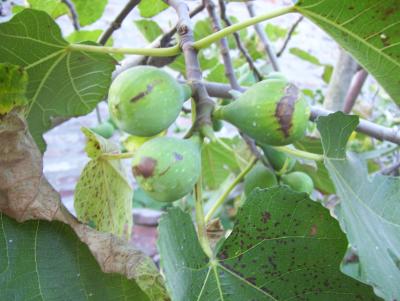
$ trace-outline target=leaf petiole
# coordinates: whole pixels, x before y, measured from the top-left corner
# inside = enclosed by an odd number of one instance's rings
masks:
[[[206,215],[205,220],[207,224],[213,216],[217,210],[224,202],[227,197],[230,193],[236,186],[247,174],[252,168],[256,162],[258,158],[253,157],[247,166],[241,172],[232,182],[229,186],[216,201]]]
[[[275,146],[273,148],[279,151],[287,154],[292,155],[296,157],[305,159],[309,160],[318,161],[322,161],[324,160],[324,156],[320,154],[317,154],[299,150],[285,146]]]

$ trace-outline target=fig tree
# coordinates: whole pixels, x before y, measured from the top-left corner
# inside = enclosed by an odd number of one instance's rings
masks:
[[[296,171],[283,175],[281,178],[282,183],[287,185],[291,188],[296,191],[308,193],[309,194],[313,191],[314,187],[313,181],[310,176],[303,172]]]
[[[261,163],[257,163],[252,169],[246,176],[244,180],[244,192],[247,197],[256,187],[263,188],[268,188],[274,186],[278,184],[275,174]]]
[[[275,146],[286,145],[300,139],[304,136],[310,113],[310,109],[305,98],[296,86],[282,79],[267,79],[252,86],[237,99],[228,105],[217,108],[214,112],[214,118],[226,120],[237,127],[244,133],[255,139],[259,143],[263,143]]]
[[[118,127],[122,130],[132,135],[146,137],[156,135],[170,126],[178,116],[183,104],[191,96],[191,90],[188,85],[178,83],[171,75],[160,69],[149,66],[138,66],[127,70],[118,75],[112,83],[109,91],[108,100],[110,115]]]
[[[191,192],[201,173],[201,165],[200,144],[197,137],[186,140],[170,137],[158,137],[144,143],[137,151],[132,164],[132,171],[140,187],[151,197],[156,200],[163,202],[173,202],[183,197]]]
[[[270,146],[268,145],[262,144],[259,146],[263,149],[264,155],[273,168],[277,171],[281,171],[284,166],[286,161],[286,171],[288,171],[292,170],[296,162],[296,160],[288,156],[284,153],[277,150]]]

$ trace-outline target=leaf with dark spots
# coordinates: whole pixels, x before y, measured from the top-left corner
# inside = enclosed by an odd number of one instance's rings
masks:
[[[400,12],[398,0],[385,0],[381,1],[377,0],[353,0],[339,1],[303,0],[296,3],[295,8],[298,12],[305,16],[315,23],[324,30],[355,58],[360,65],[373,75],[395,102],[400,105],[400,47],[398,47],[400,40]]]
[[[277,118],[280,125],[280,129],[287,139],[290,135],[290,130],[293,125],[292,121],[295,108],[296,101],[298,100],[299,95],[299,91],[297,87],[291,84],[286,86],[284,95],[277,104],[275,112],[275,117]]]
[[[148,178],[153,176],[157,164],[156,160],[150,157],[143,157],[141,161],[140,161],[138,165],[133,166],[133,172],[134,176],[140,176],[144,178]]]
[[[171,209],[160,221],[158,245],[161,257],[161,265],[167,280],[167,285],[172,293],[172,299],[177,301],[206,300],[240,301],[247,300],[325,300],[334,301],[379,300],[373,293],[371,288],[341,273],[340,268],[341,259],[347,247],[347,242],[336,220],[331,217],[328,211],[318,203],[312,201],[304,194],[294,192],[283,186],[269,189],[253,191],[238,213],[232,233],[222,244],[214,260],[208,259],[200,245],[190,215],[183,212],[178,208]],[[205,258],[209,263],[204,264]]]

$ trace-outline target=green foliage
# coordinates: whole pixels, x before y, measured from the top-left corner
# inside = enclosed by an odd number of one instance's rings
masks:
[[[282,39],[286,37],[288,30],[285,28],[281,27],[281,26],[270,23],[267,23],[265,27],[265,31],[270,41],[275,42],[280,39]]]
[[[25,70],[17,65],[7,64],[0,64],[0,115],[5,114],[11,111],[14,107],[21,106],[27,104],[27,100],[25,95],[26,91],[26,87],[28,82],[28,76]]]
[[[281,179],[282,183],[287,185],[292,189],[299,192],[304,192],[308,194],[311,194],[314,189],[314,185],[312,180],[310,176],[303,172],[297,171],[296,171],[282,175]]]
[[[214,190],[219,188],[222,184],[229,176],[231,174],[239,170],[239,166],[237,160],[237,156],[233,150],[229,150],[218,142],[219,141],[215,141],[203,145],[201,153],[202,169],[202,179],[204,187],[208,190]],[[232,147],[235,142],[231,139],[223,139],[223,144],[224,143],[230,147]]]
[[[68,8],[65,4],[60,1],[52,0],[27,0],[28,7],[34,9],[45,11],[47,13],[54,19],[59,17],[68,13]],[[17,5],[13,7],[13,13],[15,14],[21,12],[21,11],[26,8],[23,6]]]
[[[159,25],[156,22],[152,20],[141,19],[139,20],[135,20],[134,22],[137,27],[146,39],[147,41],[151,42],[155,40],[158,37],[163,34],[163,32]]]
[[[265,190],[257,190],[253,192],[238,213],[233,231],[220,247],[214,259],[209,259],[201,249],[190,216],[177,208],[171,210],[160,220],[158,246],[161,257],[161,266],[166,276],[167,283],[172,299],[177,301],[210,300],[242,301],[247,300],[302,300],[343,300],[344,296],[346,301],[367,300],[378,300],[369,287],[341,273],[339,269],[341,258],[347,247],[347,242],[337,223],[321,205],[311,201],[304,193],[297,193],[283,187],[276,187]]]
[[[400,90],[398,86],[400,79],[400,59],[399,61],[400,49],[398,46],[399,38],[400,23],[398,22],[400,15],[398,7],[398,1],[394,0],[377,1],[373,0],[357,1],[359,0],[335,1],[305,0],[299,0],[296,4],[296,10],[314,22],[334,38],[339,44],[353,55],[357,61],[375,77],[397,103],[400,103]]]
[[[231,123],[258,142],[277,146],[289,144],[303,137],[304,136],[310,112],[309,106],[298,88],[294,85],[284,80],[276,79],[268,79],[260,82],[252,86],[235,101],[228,105],[217,108],[214,114],[214,118],[226,120]]]
[[[246,196],[249,196],[252,191],[256,188],[269,188],[278,185],[277,179],[273,171],[264,166],[262,163],[258,162],[246,176],[244,180],[244,192]]]
[[[140,13],[142,17],[149,18],[154,16],[158,14],[169,7],[168,6],[163,0],[141,0],[138,6],[139,10]]]
[[[81,0],[72,0],[78,15],[79,22],[81,26],[85,26],[90,24],[94,22],[100,18],[103,14],[105,7],[107,4],[108,0],[97,0],[93,1]]]
[[[108,98],[108,102],[110,114],[119,128],[128,133],[134,135],[147,137],[155,135],[166,129],[174,122],[182,108],[183,102],[190,97],[190,88],[177,82],[173,77],[164,71],[154,67],[148,66],[138,66],[129,69],[119,74],[110,87]]]
[[[0,288],[2,300],[67,300],[83,301],[88,299],[102,301],[120,301],[124,300],[151,301],[133,280],[128,280],[125,276],[114,274],[106,274],[102,272],[98,264],[86,245],[82,242],[68,226],[61,222],[33,221],[19,223],[0,213]]]
[[[329,64],[325,64],[321,63],[319,59],[313,55],[308,52],[296,47],[294,47],[289,49],[289,52],[294,55],[301,59],[310,63],[314,65],[324,67],[323,71],[322,78],[325,82],[325,83],[329,83],[331,76],[333,72],[333,66]]]
[[[353,153],[346,153],[346,144],[349,137],[358,124],[358,116],[347,116],[342,113],[338,112],[327,117],[320,117],[316,123],[320,132],[325,156],[325,163],[341,201],[335,210],[341,225],[346,233],[350,244],[356,251],[357,261],[360,267],[356,276],[360,280],[373,286],[378,294],[388,300],[392,300],[400,297],[400,288],[398,284],[400,280],[399,260],[400,240],[400,220],[399,216],[400,204],[399,200],[400,182],[399,177],[390,177],[377,174],[369,177],[365,162]]]
[[[27,119],[30,131],[40,149],[44,151],[46,145],[41,135],[51,127],[51,118],[59,116],[67,117],[84,115],[90,112],[103,97],[108,88],[115,65],[114,59],[108,55],[69,50],[68,44],[62,37],[60,29],[54,21],[44,12],[30,9],[26,9],[13,17],[10,21],[0,24],[0,35],[2,46],[0,50],[0,62],[7,62],[18,65],[24,68],[28,74],[29,78],[27,93],[29,104],[27,108]],[[13,49],[12,53],[7,49]]]
[[[158,201],[165,202],[173,202],[185,196],[191,192],[201,173],[201,159],[199,142],[196,137],[186,140],[170,137],[158,137],[143,144],[138,150],[132,162],[132,171],[139,185],[149,196]]]
[[[81,129],[88,139],[87,150],[88,156],[93,159],[87,164],[82,172],[75,189],[74,204],[78,219],[83,222],[100,231],[112,233],[127,240],[130,240],[132,225],[132,190],[120,160],[108,160],[101,157],[102,154],[113,153],[118,152],[118,147],[87,129]]]

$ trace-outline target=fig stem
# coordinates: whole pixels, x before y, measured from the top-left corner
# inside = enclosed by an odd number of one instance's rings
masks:
[[[208,240],[206,228],[206,223],[204,215],[203,201],[202,196],[202,178],[201,175],[198,181],[195,186],[194,192],[195,198],[195,212],[197,229],[199,241],[201,245],[203,250],[208,257],[211,258],[213,253],[210,244]]]
[[[119,154],[106,153],[101,155],[101,158],[107,160],[112,160],[127,159],[131,158],[135,155],[134,154],[130,152],[125,152],[127,153],[117,153]]]
[[[320,154],[317,154],[299,150],[285,146],[274,146],[273,148],[284,153],[295,156],[296,157],[310,160],[317,161],[322,161],[324,160],[324,156]]]
[[[257,161],[257,158],[253,157],[250,161],[249,163],[240,173],[232,182],[229,186],[216,201],[210,209],[206,215],[205,220],[206,223],[208,223],[218,209],[223,204],[225,200],[231,192],[236,186],[247,174],[250,171]]]
[[[178,55],[180,52],[180,48],[178,44],[174,46],[165,48],[118,48],[112,47],[91,45],[81,44],[70,44],[67,48],[67,50],[76,51],[83,51],[101,53],[127,54],[140,55],[159,57],[168,57]]]
[[[271,11],[243,21],[232,25],[225,28],[199,40],[195,42],[193,46],[198,50],[206,47],[228,35],[250,26],[252,26],[266,20],[270,19],[289,13],[296,11],[293,6],[289,6]]]
[[[102,53],[127,54],[157,57],[169,57],[178,55],[181,51],[179,44],[171,47],[161,48],[122,48],[102,46],[81,44],[71,44],[67,46],[66,50],[75,51],[82,51]],[[289,6],[272,11],[243,21],[224,28],[204,38],[194,42],[193,46],[197,50],[207,47],[213,43],[235,32],[250,26],[252,26],[263,21],[277,17],[288,13],[295,12],[294,6]]]

